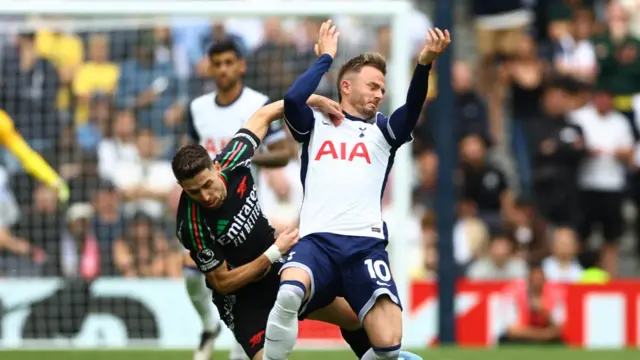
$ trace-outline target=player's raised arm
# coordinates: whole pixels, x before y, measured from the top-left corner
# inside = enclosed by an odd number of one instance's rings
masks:
[[[272,122],[281,118],[286,111],[286,100],[279,100],[261,107],[254,113],[242,128],[252,132],[261,142],[268,132],[269,126]],[[314,108],[324,113],[338,117],[342,116],[340,106],[337,102],[322,96],[311,94],[304,99],[305,107],[312,111],[311,108]],[[313,116],[311,113],[312,120],[313,122]]]
[[[5,145],[18,159],[27,172],[58,192],[58,197],[61,202],[66,202],[69,197],[69,189],[66,183],[51,167],[42,157],[31,148],[20,134],[15,130],[12,120],[6,112],[0,110],[0,145]]]
[[[398,146],[409,140],[412,132],[417,122],[428,92],[429,73],[433,62],[440,54],[444,52],[451,42],[449,30],[442,32],[439,28],[430,29],[426,36],[426,44],[419,56],[418,63],[414,71],[407,94],[406,103],[395,111],[393,113],[389,119],[388,127],[390,140]]]
[[[305,141],[313,128],[314,120],[312,109],[307,105],[307,101],[316,89],[325,73],[328,72],[337,51],[339,33],[330,19],[321,25],[318,42],[315,46],[315,51],[319,58],[313,65],[294,82],[284,96],[284,118],[295,139],[300,142]],[[335,115],[342,116],[341,112]]]

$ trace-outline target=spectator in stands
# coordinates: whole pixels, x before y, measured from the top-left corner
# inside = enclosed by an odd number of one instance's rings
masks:
[[[107,35],[103,34],[92,34],[88,40],[88,60],[80,66],[73,80],[73,93],[76,98],[76,104],[75,121],[76,125],[81,125],[87,122],[90,118],[90,108],[92,97],[97,94],[103,94],[110,98],[115,94],[116,88],[118,82],[120,70],[116,63],[109,61],[109,39]]]
[[[72,89],[72,82],[77,71],[81,65],[84,59],[84,52],[82,40],[77,35],[65,32],[55,29],[41,29],[36,32],[35,42],[36,48],[39,55],[51,61],[55,66],[58,72],[59,86],[56,100],[57,108],[63,116],[64,121],[69,121],[72,117],[72,108],[73,104]]]
[[[48,276],[54,276],[58,274],[55,262],[56,254],[59,250],[59,244],[62,237],[62,230],[64,227],[64,214],[59,205],[56,192],[43,184],[39,184],[33,193],[33,199],[30,208],[24,212],[17,225],[17,233],[21,238],[28,239],[33,249],[43,249],[30,252],[41,258],[44,264],[41,275]]]
[[[578,178],[578,187],[581,192],[580,196],[582,215],[582,221],[579,227],[580,238],[586,242],[591,235],[595,226],[600,226],[606,243],[603,248],[603,266],[612,276],[616,278],[618,267],[618,251],[617,242],[624,232],[624,220],[622,214],[622,207],[625,196],[627,176],[626,172],[627,166],[633,155],[633,148],[634,142],[632,130],[624,116],[613,108],[613,98],[609,92],[599,88],[593,95],[592,105],[588,110],[582,111],[572,120],[583,129],[586,149],[589,156],[581,163]]]
[[[473,70],[468,64],[461,62],[457,62],[453,65],[452,72],[452,76],[453,80],[452,84],[455,95],[456,122],[458,127],[458,131],[457,140],[459,141],[469,135],[479,135],[488,145],[492,143],[492,139],[489,133],[487,110],[485,102],[476,92],[474,88],[473,77]]]
[[[57,91],[59,87],[59,79],[55,66],[48,60],[40,56],[36,50],[33,33],[22,33],[18,36],[16,47],[6,51],[1,62],[2,70],[0,76],[0,107],[8,113],[14,121],[15,127],[36,151],[40,151],[53,142],[59,132],[59,124],[56,106]],[[14,171],[17,163],[11,165],[15,168],[9,168],[10,172]]]
[[[571,31],[567,33],[558,40],[554,57],[554,66],[555,70],[562,74],[568,75],[590,83],[594,80],[597,72],[597,67],[595,49],[591,41],[593,20],[593,16],[591,12],[583,10],[576,13],[571,24]]]
[[[509,234],[498,234],[493,237],[490,244],[488,256],[477,260],[470,266],[467,274],[470,279],[477,280],[504,280],[524,278],[527,273],[527,264],[522,260],[514,255],[514,242]]]
[[[500,338],[500,344],[556,344],[562,342],[561,336],[560,317],[557,308],[562,300],[562,291],[546,281],[544,271],[539,264],[533,264],[528,271],[528,278],[514,281],[503,296],[504,302],[501,307],[501,312],[507,325],[506,331]]]
[[[511,110],[511,148],[515,158],[521,194],[530,195],[531,187],[531,158],[533,142],[531,135],[538,119],[541,115],[540,102],[544,87],[544,83],[548,67],[544,60],[539,56],[534,38],[525,34],[519,36],[519,41],[515,55],[498,67],[498,81],[492,89],[489,101],[490,121],[490,131],[494,141],[501,142],[506,117],[504,113],[505,103],[510,93],[510,99],[509,106]]]
[[[417,188],[415,190],[415,197],[420,206],[428,210],[433,210],[435,206],[438,158],[434,150],[425,148],[416,155],[418,174],[419,179]]]
[[[75,203],[68,208],[66,216],[67,225],[57,250],[54,254],[57,256],[56,262],[59,276],[63,276],[67,278],[80,278],[90,282],[102,273],[103,268],[109,266],[108,261],[109,257],[106,257],[101,253],[99,243],[92,231],[93,227],[91,223],[93,216],[93,209],[91,205],[86,203]]]
[[[502,171],[488,162],[486,158],[486,148],[485,143],[479,135],[469,135],[461,141],[460,149],[461,157],[459,179],[459,217],[478,217],[488,224],[490,229],[497,231],[503,227],[503,221],[508,221],[514,216],[515,195],[508,187],[505,176]]]
[[[132,161],[124,161],[117,164],[118,171],[114,174],[113,181],[123,198],[125,215],[130,216],[137,212],[143,212],[154,219],[160,219],[164,214],[166,209],[165,205],[167,197],[173,189],[176,181],[172,171],[170,162],[158,157],[159,149],[158,140],[152,130],[143,128],[138,130],[136,138],[136,143],[138,150],[139,158]]]
[[[36,264],[34,255],[42,255],[41,250],[38,251],[29,241],[12,232],[12,227],[17,224],[20,218],[20,209],[12,194],[8,185],[9,178],[7,172],[0,166],[0,202],[3,206],[0,206],[0,276],[36,276],[40,275],[40,270]]]
[[[133,112],[129,111],[119,111],[116,115],[108,136],[102,139],[98,145],[98,158],[99,176],[104,179],[112,181],[118,172],[117,164],[123,162],[133,162],[138,160],[138,150],[135,141],[135,133],[136,123]]]
[[[578,165],[585,154],[583,131],[580,126],[567,121],[566,114],[573,102],[567,89],[566,78],[555,80],[547,86],[543,95],[542,104],[544,115],[540,117],[536,127],[532,129],[534,141],[533,170],[533,193],[537,208],[541,215],[551,224],[559,226],[577,226],[579,212],[578,195],[575,184]]]
[[[476,260],[485,256],[488,248],[489,240],[489,233],[487,227],[482,221],[477,218],[465,218],[457,220],[453,233],[454,251],[454,257],[457,264],[463,269],[465,269]]]
[[[291,40],[282,28],[281,20],[277,18],[269,18],[264,21],[264,42],[251,54],[247,58],[247,62],[246,85],[265,94],[271,99],[278,99],[283,95],[295,79],[295,72],[296,49]]]
[[[177,277],[181,276],[181,254],[171,247],[168,240],[164,234],[157,229],[152,219],[143,213],[136,213],[133,217],[124,236],[116,240],[113,246],[113,254],[115,265],[119,273],[125,277]]]
[[[597,85],[614,96],[614,107],[628,118],[633,129],[636,141],[640,136],[635,121],[633,97],[640,92],[640,41],[630,35],[626,14],[618,1],[611,1],[607,8],[607,18],[608,32],[594,37],[594,43],[598,64],[599,71],[596,80]]]
[[[542,266],[546,279],[556,282],[577,283],[582,277],[583,269],[577,260],[578,252],[578,244],[576,232],[571,228],[566,227],[556,228],[553,234],[552,254],[542,262]]]
[[[175,45],[170,28],[164,25],[160,25],[155,27],[153,31],[155,43],[155,62],[162,64],[168,64],[171,66],[179,81],[184,81],[188,76],[190,72],[189,66],[190,66],[187,49],[181,48]]]
[[[84,151],[91,152],[96,152],[99,145],[106,133],[110,125],[112,105],[110,96],[101,93],[92,94],[89,104],[89,121],[81,125],[76,124],[76,128],[77,142]]]
[[[531,199],[523,197],[519,197],[516,202],[514,216],[511,223],[505,226],[505,231],[512,235],[517,244],[516,249],[517,256],[528,262],[541,262],[549,253],[547,234],[547,223],[540,213]]]
[[[93,178],[97,177],[97,159],[95,153],[84,151],[78,143],[74,126],[71,124],[63,126],[54,145],[46,151],[45,158],[53,167],[57,169],[62,177],[68,182],[70,189],[70,202],[84,202],[88,201],[88,185],[85,180],[88,177]]]
[[[93,193],[92,202],[95,211],[92,221],[93,231],[98,241],[101,252],[105,256],[111,257],[111,251],[114,241],[123,235],[125,223],[124,215],[121,209],[119,195],[114,185],[110,182],[106,180],[99,180],[95,190]],[[103,275],[114,275],[114,269],[110,268],[104,268]]]
[[[637,0],[617,0],[626,13],[627,23],[629,27],[630,35],[635,38],[640,40],[640,8],[639,4]]]
[[[438,256],[437,245],[436,219],[433,212],[426,212],[421,219],[420,228],[420,248],[414,253],[417,261],[417,264],[413,266],[412,273],[412,278],[419,279],[426,279],[433,280],[437,279]]]
[[[154,53],[155,42],[152,35],[142,34],[136,48],[136,58],[123,63],[116,96],[116,105],[120,110],[124,109],[134,111],[139,127],[152,129],[162,142],[162,152],[163,156],[173,147],[174,131],[182,119],[186,100],[186,96],[170,64],[157,62]]]
[[[238,47],[240,51],[243,56],[247,56],[249,52],[246,44],[243,38],[234,33],[228,32],[225,26],[224,22],[214,22],[211,26],[209,31],[205,33],[201,40],[201,59],[207,59],[208,49],[214,44],[228,40],[233,41]]]
[[[532,23],[533,15],[520,0],[473,0],[472,5],[472,10],[475,20],[476,43],[478,47],[478,55],[480,63],[480,68],[478,85],[481,87],[478,93],[485,94],[489,90],[488,86],[494,84],[495,77],[493,73],[494,62],[501,57],[514,55],[526,27]]]

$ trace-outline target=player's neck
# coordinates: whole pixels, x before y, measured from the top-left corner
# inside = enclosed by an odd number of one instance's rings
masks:
[[[235,86],[230,89],[226,91],[218,91],[216,95],[216,99],[215,100],[218,105],[223,106],[228,106],[235,102],[241,95],[244,87],[242,83],[238,82]]]
[[[357,118],[362,120],[366,120],[369,118],[362,114],[352,106],[346,102],[342,101],[340,105],[344,113],[348,114],[351,118]]]

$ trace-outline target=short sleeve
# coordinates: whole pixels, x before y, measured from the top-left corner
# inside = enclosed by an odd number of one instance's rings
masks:
[[[213,271],[223,264],[225,257],[221,247],[215,242],[215,238],[209,226],[203,216],[201,208],[193,201],[187,199],[179,208],[177,228],[176,234],[182,245],[189,251],[192,258],[201,272],[206,273]]]
[[[231,140],[216,157],[215,161],[219,163],[223,171],[223,173],[231,171],[239,167],[250,167],[252,158],[260,144],[260,139],[253,133],[247,129],[241,128],[234,136]]]

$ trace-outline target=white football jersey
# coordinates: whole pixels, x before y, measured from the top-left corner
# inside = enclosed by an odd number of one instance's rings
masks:
[[[269,102],[268,96],[248,87],[244,87],[240,96],[232,103],[228,105],[219,105],[216,101],[216,91],[201,96],[191,101],[188,111],[188,119],[189,133],[193,141],[205,147],[213,158],[221,151],[236,133],[258,109]],[[272,123],[267,134],[262,143],[266,146],[282,140],[287,137],[280,121]]]
[[[336,128],[324,114],[314,112],[314,124],[309,140],[304,142],[301,147],[301,178],[304,190],[304,196],[300,217],[300,236],[324,232],[353,236],[362,236],[386,239],[386,227],[382,218],[381,199],[397,147],[392,146],[387,140],[383,131],[390,132],[387,118],[379,113],[369,122],[345,119]]]

